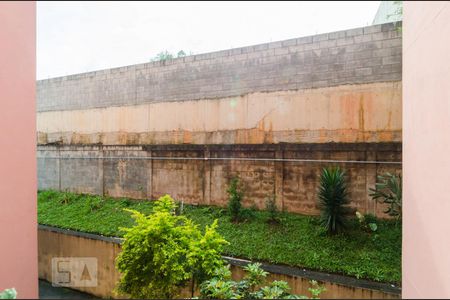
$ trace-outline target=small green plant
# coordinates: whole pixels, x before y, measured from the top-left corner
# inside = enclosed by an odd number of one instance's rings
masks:
[[[364,215],[359,212],[356,212],[356,216],[362,230],[363,230],[370,233],[371,232],[376,232],[378,228],[377,223],[377,219],[375,215],[371,214],[364,214]]]
[[[319,202],[319,206],[321,209],[321,223],[329,235],[330,234],[335,234],[341,231],[345,228],[345,216],[349,210],[347,206],[348,204],[348,196],[347,187],[345,179],[345,172],[338,167],[333,168],[323,168],[320,178],[320,183],[318,195]]]
[[[78,195],[70,192],[69,191],[65,191],[58,195],[58,201],[59,203],[64,205],[69,204],[74,201],[78,198]]]
[[[237,177],[233,177],[230,182],[227,192],[229,196],[228,207],[228,211],[230,215],[232,221],[235,222],[239,221],[241,218],[241,214],[242,206],[241,201],[243,197],[243,193],[239,186],[239,178]]]
[[[238,282],[231,280],[230,266],[224,266],[217,269],[212,279],[203,282],[200,286],[200,298],[205,299],[308,299],[308,297],[295,295],[289,293],[290,288],[287,282],[283,281],[274,281],[264,286],[268,273],[262,269],[258,262],[253,264],[249,264],[243,269],[247,272],[243,279]],[[312,286],[309,290],[315,300],[325,289],[319,286],[317,282],[311,281]]]
[[[89,195],[86,200],[87,207],[88,207],[91,212],[100,209],[103,205],[103,201],[102,197],[99,196]]]
[[[401,175],[394,175],[390,173],[387,173],[383,175],[377,176],[378,180],[374,188],[370,188],[370,195],[372,199],[382,204],[387,204],[388,206],[384,212],[390,216],[400,220],[402,216],[402,180]]]
[[[17,295],[17,290],[16,292],[15,288],[10,288],[12,289],[5,289],[4,291],[0,292],[0,299],[16,299]]]
[[[276,203],[276,196],[274,195],[272,195],[267,198],[265,203],[266,205],[266,209],[268,213],[268,223],[270,223],[274,224],[279,223],[278,210]]]
[[[196,283],[201,282],[213,275],[215,269],[223,265],[221,254],[223,246],[228,244],[217,232],[217,219],[211,226],[207,226],[203,235],[200,230],[191,220],[184,216],[175,215],[176,204],[168,194],[156,200],[153,209],[153,213],[148,216],[134,210],[124,209],[131,212],[136,224],[130,228],[121,228],[125,232],[122,247],[122,251],[117,258],[116,263],[117,268],[122,275],[116,290],[120,294],[127,294],[133,298],[172,298],[176,296],[181,288],[191,282],[192,294]]]
[[[325,287],[320,285],[316,280],[312,280],[310,281],[311,287],[308,288],[308,290],[311,294],[312,295],[311,299],[319,299],[319,295],[324,292],[326,291],[326,289]]]

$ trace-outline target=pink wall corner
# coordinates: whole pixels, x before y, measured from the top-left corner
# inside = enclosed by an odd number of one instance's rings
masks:
[[[37,245],[37,219],[36,196],[37,183],[36,166],[36,122],[35,99],[35,82],[36,6],[35,2],[0,2],[0,223],[0,290],[13,287],[17,290],[19,298],[38,298]]]
[[[414,2],[404,1],[403,39],[403,174],[404,178],[403,236],[402,297],[407,298],[450,298],[450,126],[450,2]]]

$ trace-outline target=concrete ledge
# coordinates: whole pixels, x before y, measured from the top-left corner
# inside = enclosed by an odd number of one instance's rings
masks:
[[[105,236],[97,234],[88,233],[84,232],[61,228],[52,226],[44,225],[39,224],[38,227],[39,230],[43,230],[55,232],[73,236],[81,237],[89,239],[98,240],[117,244],[121,244],[123,240],[122,238]]]
[[[302,277],[311,280],[326,282],[330,282],[351,287],[368,289],[381,291],[401,295],[401,288],[392,284],[383,283],[360,279],[352,277],[308,270],[297,267],[293,267],[282,265],[277,265],[262,263],[262,268],[266,271],[274,274],[278,274]],[[225,256],[222,257],[232,265],[244,267],[253,261]]]

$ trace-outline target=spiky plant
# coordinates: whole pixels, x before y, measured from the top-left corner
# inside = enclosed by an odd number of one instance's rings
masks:
[[[401,175],[387,173],[383,175],[377,176],[378,181],[375,186],[375,188],[370,188],[370,195],[372,199],[380,203],[389,205],[384,212],[400,221],[402,214],[402,180]]]
[[[342,231],[345,227],[345,216],[348,212],[348,195],[347,186],[345,180],[345,172],[338,167],[331,168],[323,168],[320,178],[320,184],[318,194],[319,202],[319,206],[321,210],[321,223],[329,234],[334,234]]]

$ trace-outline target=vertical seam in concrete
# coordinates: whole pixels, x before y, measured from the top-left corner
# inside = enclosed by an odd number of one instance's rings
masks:
[[[101,163],[102,181],[102,196],[105,196],[105,184],[104,167],[105,161],[104,159],[101,159]],[[100,145],[100,154],[102,158],[104,157],[104,152],[103,145]]]
[[[364,168],[365,172],[365,179],[364,177],[365,183],[365,187],[367,191],[368,189],[368,182],[367,177],[369,172],[368,171],[370,167],[371,166],[367,166]],[[369,197],[367,194],[365,201],[365,210],[366,212],[370,212],[369,209]],[[368,151],[367,148],[364,152],[364,158],[367,162],[368,156],[367,158]]]
[[[61,190],[61,148],[57,146],[58,148],[58,161],[57,159],[58,163],[58,190],[62,191]]]
[[[212,199],[211,192],[211,185],[212,179],[211,181],[212,173],[212,163],[210,159],[208,162],[209,166],[208,164],[209,170],[209,185],[208,198],[208,202],[207,202],[210,206],[211,202],[211,197]],[[209,151],[208,157],[211,157],[211,153]]]
[[[150,159],[150,168],[151,172],[149,180],[150,180],[149,186],[150,188],[149,197],[151,201],[153,198],[153,176],[154,172],[153,167],[153,159]],[[149,152],[151,158],[153,155],[153,154],[151,150]]]
[[[205,164],[206,166],[206,155],[207,151],[205,147],[203,150],[203,156],[205,159],[204,161],[203,159],[202,170],[202,175],[203,173],[202,180],[202,195],[203,203],[206,203],[205,195],[206,183],[206,178],[205,174],[206,170]]]

